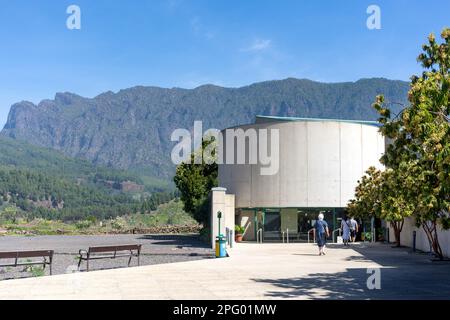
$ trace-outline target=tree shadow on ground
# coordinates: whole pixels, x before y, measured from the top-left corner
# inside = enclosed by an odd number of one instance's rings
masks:
[[[282,298],[327,299],[349,299],[353,300],[372,299],[393,299],[397,300],[410,299],[450,299],[450,264],[440,264],[431,262],[428,255],[411,253],[411,249],[391,249],[389,245],[359,245],[355,244],[349,247],[357,252],[343,259],[343,263],[348,262],[373,262],[373,266],[368,265],[369,268],[380,266],[381,289],[369,290],[367,282],[373,271],[366,268],[348,268],[341,272],[333,273],[311,273],[302,277],[274,279],[252,279],[256,282],[270,284],[275,288],[271,291],[266,292],[267,297]],[[342,245],[328,245],[328,254],[332,255],[334,250],[344,250]]]
[[[367,262],[371,262],[371,260],[364,256],[360,256],[352,255],[354,256],[349,256],[344,259],[346,261],[354,261]]]
[[[417,273],[404,272],[398,269],[381,269],[381,289],[368,290],[367,282],[370,275],[365,267],[356,269],[348,269],[344,272],[332,273],[312,273],[304,277],[277,279],[253,279],[255,282],[273,284],[275,290],[265,292],[267,297],[276,298],[319,299],[325,299],[340,300],[344,299],[353,300],[379,299],[398,300],[410,299],[414,300],[435,299],[447,300],[450,299],[450,282],[447,274],[447,279],[443,281],[436,279],[430,280],[427,275],[417,276]]]
[[[309,274],[305,277],[277,279],[253,279],[254,281],[262,283],[268,283],[276,287],[278,291],[268,291],[265,296],[276,298],[292,298],[315,299],[366,299],[371,296],[366,292],[366,280],[363,279],[366,277],[366,269],[350,269],[346,272],[336,273],[319,273]],[[283,289],[279,292],[278,289]]]
[[[208,244],[201,240],[198,235],[154,235],[148,234],[150,235],[144,235],[137,238],[140,240],[147,240],[151,241],[151,244],[156,245],[163,245],[183,247],[199,248],[203,248],[207,249],[211,247]]]
[[[390,244],[374,243],[376,244],[368,243],[354,243],[346,247],[340,244],[328,244],[327,248],[331,250],[341,249],[342,250],[354,250],[358,255],[352,255],[345,260],[350,261],[364,261],[362,260],[372,261],[385,267],[397,267],[415,265],[430,265],[431,261],[430,260],[431,256],[418,252],[414,253],[411,248],[406,247],[402,248],[392,248]]]

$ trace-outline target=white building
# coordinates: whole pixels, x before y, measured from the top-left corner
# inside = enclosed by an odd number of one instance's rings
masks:
[[[212,191],[212,222],[213,240],[217,233],[216,212],[221,210],[224,214],[221,233],[225,233],[225,227],[233,228],[236,223],[245,226],[244,240],[255,240],[259,229],[265,241],[279,241],[288,234],[291,241],[305,241],[319,213],[323,211],[332,231],[339,227],[343,211],[349,200],[353,198],[357,182],[370,166],[381,167],[379,160],[385,150],[385,140],[379,131],[378,122],[341,120],[274,117],[258,116],[254,124],[239,126],[231,129],[255,130],[260,133],[262,129],[277,130],[279,134],[279,164],[277,173],[273,175],[261,175],[261,168],[265,167],[259,162],[255,164],[219,164],[219,188]],[[223,146],[234,142],[234,151],[237,152],[237,141],[227,141],[225,130],[221,132],[224,137]],[[250,148],[249,140],[245,140],[246,162]],[[226,147],[223,153],[226,160]]]

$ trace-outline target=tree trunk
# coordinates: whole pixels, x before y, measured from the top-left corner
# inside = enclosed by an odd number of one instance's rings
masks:
[[[441,260],[444,258],[443,253],[441,247],[439,243],[438,235],[437,224],[436,220],[432,221],[422,223],[422,226],[427,236],[429,243],[434,254]]]
[[[391,221],[390,224],[393,229],[394,229],[394,233],[396,245],[398,247],[400,247],[401,244],[400,239],[400,235],[403,228],[404,223],[404,219],[400,221]]]

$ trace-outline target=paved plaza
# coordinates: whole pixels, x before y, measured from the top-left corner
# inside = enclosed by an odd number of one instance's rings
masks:
[[[427,254],[413,253],[407,248],[394,249],[384,244],[355,244],[348,248],[338,245],[330,245],[326,256],[318,256],[316,246],[312,244],[265,244],[246,243],[236,245],[229,258],[211,259],[99,271],[60,275],[48,277],[0,281],[0,299],[227,299],[232,300],[255,299],[450,299],[450,262],[432,262]],[[370,290],[367,288],[368,268],[381,268],[381,289]]]

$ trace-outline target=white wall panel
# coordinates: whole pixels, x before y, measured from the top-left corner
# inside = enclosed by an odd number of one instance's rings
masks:
[[[282,121],[243,126],[242,129],[255,128],[279,129],[280,135],[280,168],[278,174],[271,176],[261,176],[259,165],[219,165],[219,185],[228,189],[228,192],[236,194],[236,207],[340,207],[344,207],[353,196],[357,181],[370,166],[382,167],[379,163],[379,159],[384,151],[384,139],[378,131],[378,127],[368,124],[325,120],[321,121],[313,120],[303,120],[299,121]]]
[[[323,121],[323,122],[307,122],[308,134],[308,207],[318,207],[320,206],[333,207],[339,206],[340,194],[340,148],[339,144],[340,130],[338,122]]]
[[[340,138],[341,159],[340,164],[341,175],[340,186],[341,186],[340,203],[339,207],[343,207],[347,205],[348,201],[354,197],[355,182],[359,180],[363,175],[362,158],[362,125],[358,124],[346,124],[341,123]]]

